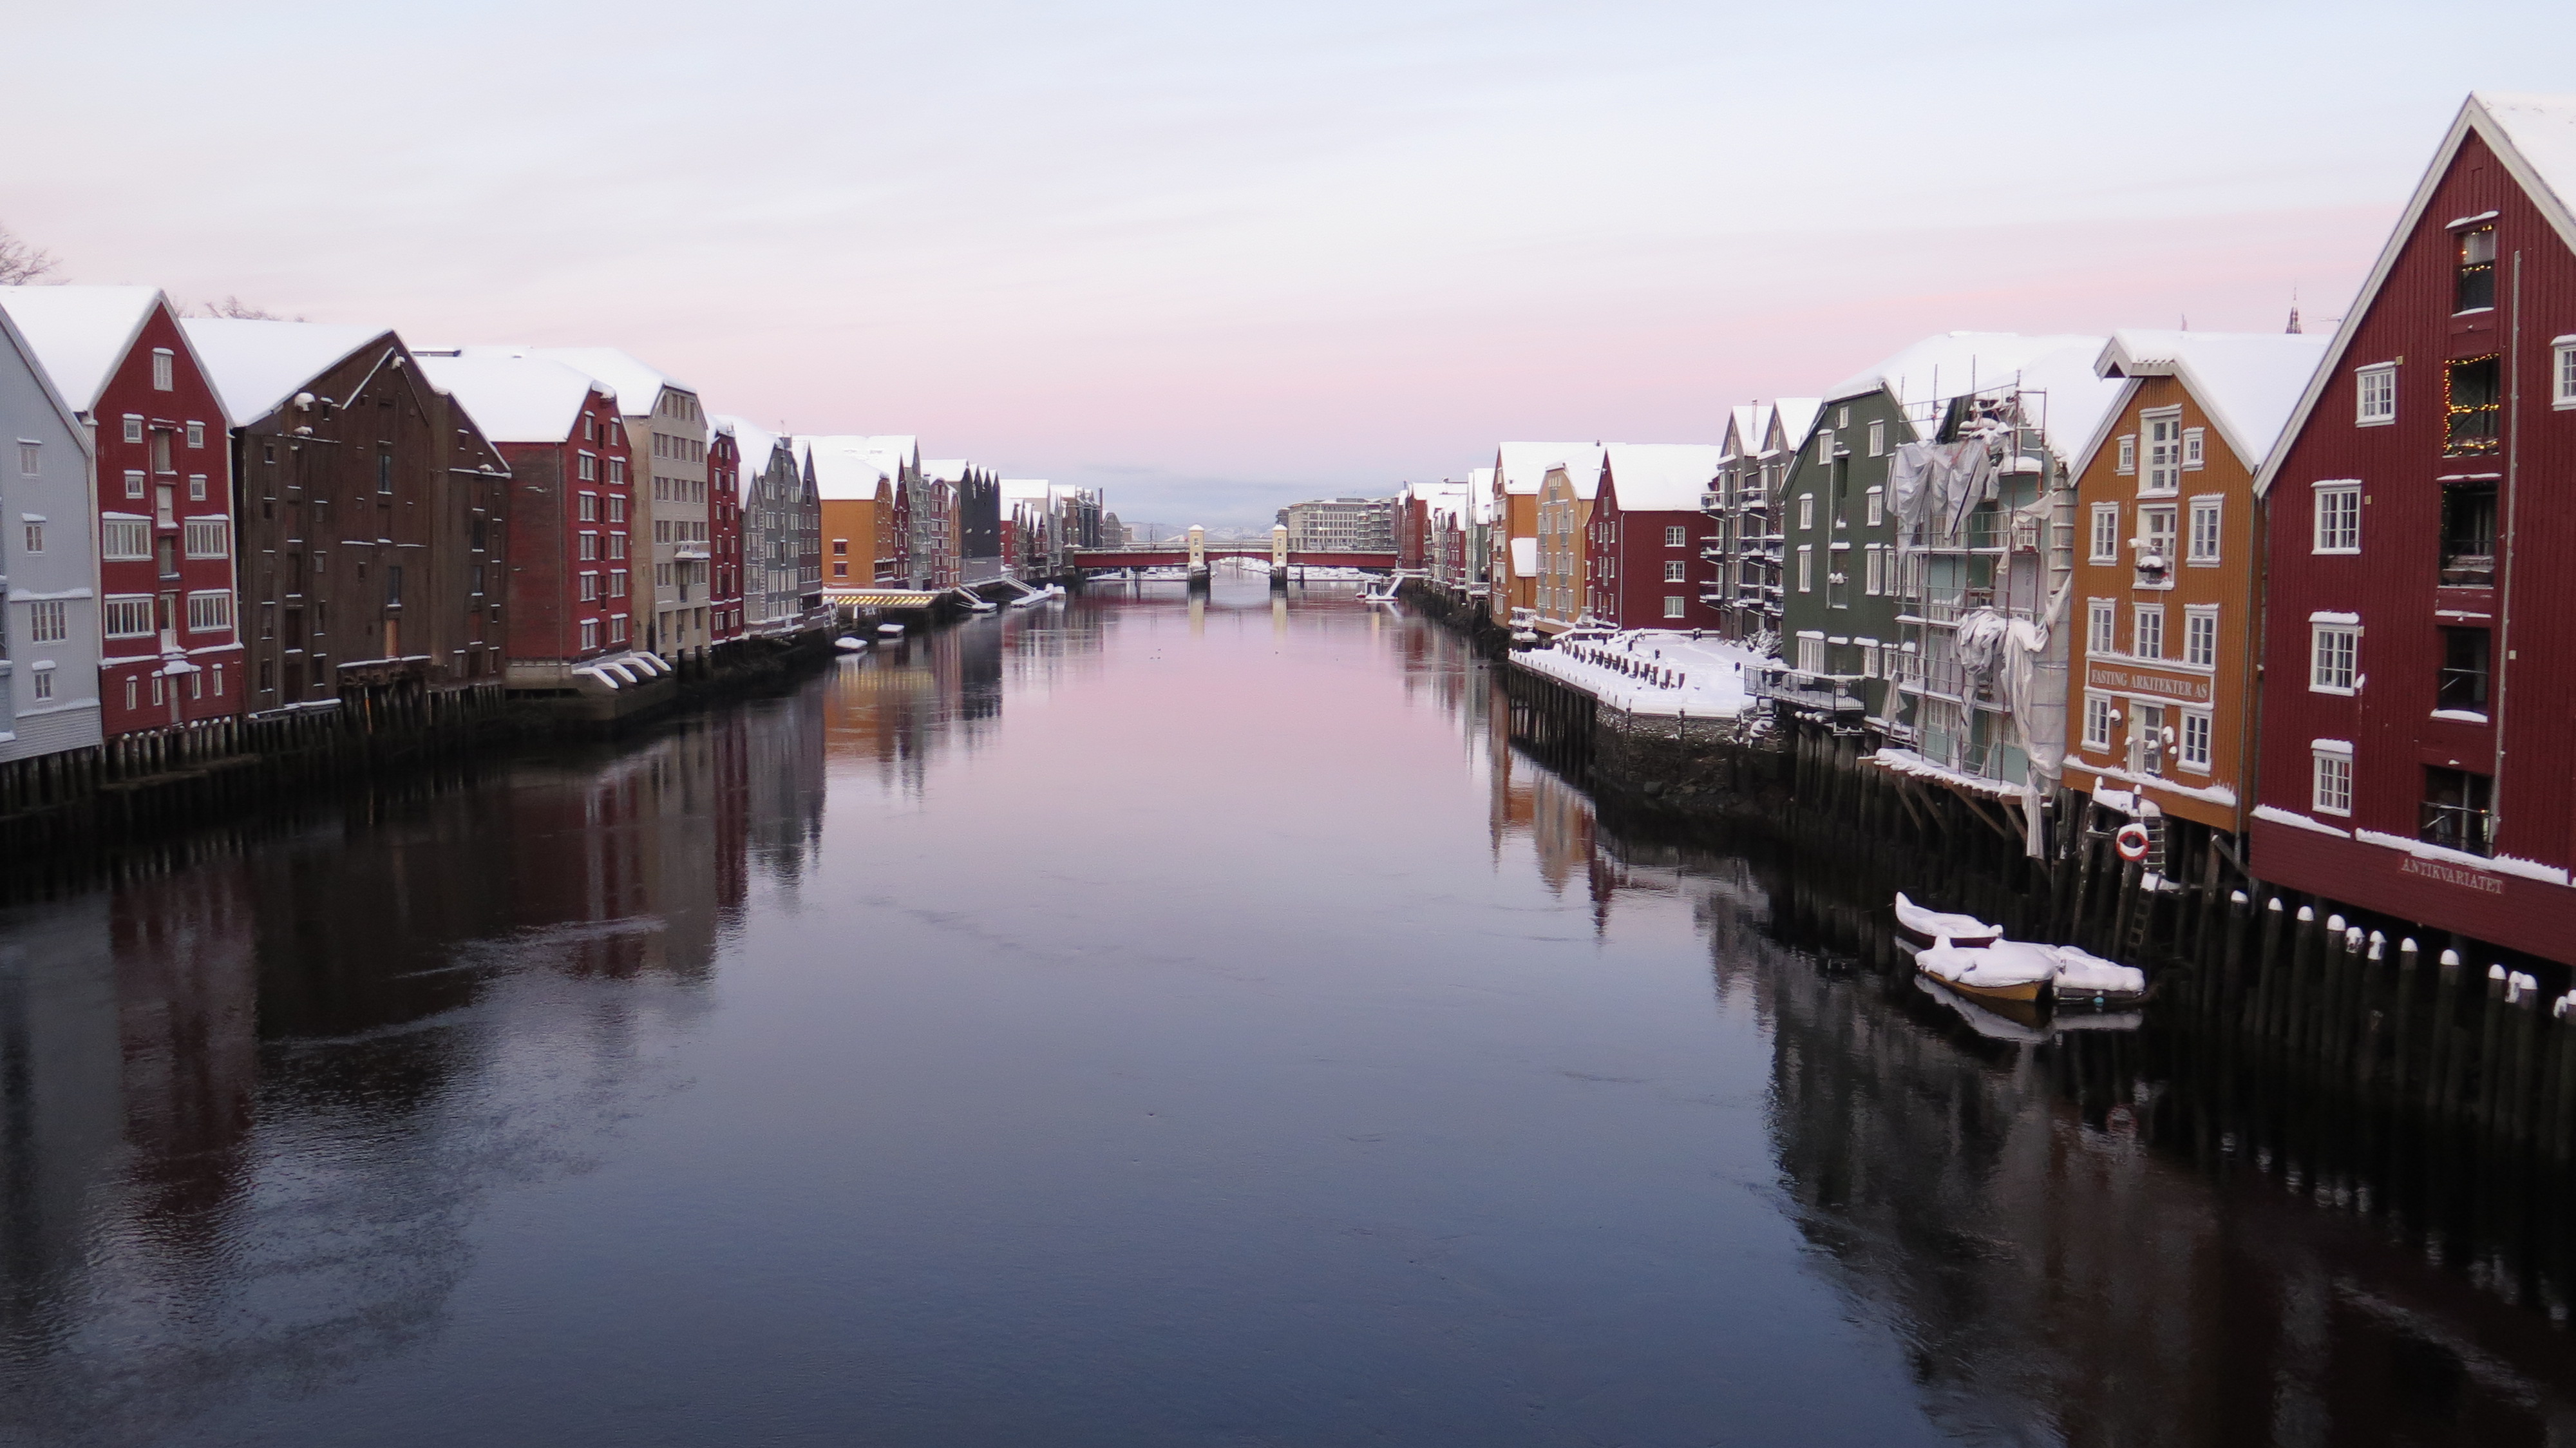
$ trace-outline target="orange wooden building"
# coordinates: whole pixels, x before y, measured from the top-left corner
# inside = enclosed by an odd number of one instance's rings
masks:
[[[2211,832],[2240,837],[2251,806],[2261,575],[2254,478],[2325,351],[2326,337],[2126,330],[2111,337],[2096,364],[2099,373],[2128,383],[2076,465],[2073,590],[2064,626],[2075,629],[2068,682],[2069,745],[2063,783],[2113,812],[2156,822],[2189,821]]]

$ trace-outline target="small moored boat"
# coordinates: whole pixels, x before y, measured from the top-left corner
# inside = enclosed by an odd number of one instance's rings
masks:
[[[1928,946],[1943,938],[1954,946],[1971,949],[1992,945],[2001,938],[2001,929],[1966,915],[1930,910],[1915,904],[1901,891],[1895,895],[1894,906],[1897,923],[1901,932],[1917,946]]]
[[[2146,999],[2147,983],[2143,970],[2119,965],[2072,946],[2046,947],[2058,964],[2052,984],[2052,995],[2057,1005],[2115,1009],[2136,1005]]]
[[[881,637],[890,638],[900,638],[905,634],[906,630],[903,624],[892,622],[885,622],[878,625],[877,632]]]
[[[2059,962],[2048,947],[2001,940],[1980,948],[1963,947],[1943,938],[1916,953],[1916,969],[1958,992],[1987,1000],[2020,1003],[2034,1002],[2055,977]]]
[[[836,639],[836,648],[843,651],[851,652],[862,651],[871,647],[871,641],[852,635],[846,635]]]

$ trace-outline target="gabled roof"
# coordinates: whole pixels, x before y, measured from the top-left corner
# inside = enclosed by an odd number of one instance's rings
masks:
[[[892,475],[869,449],[869,437],[839,434],[835,436],[799,436],[794,442],[800,454],[811,464],[819,498],[829,501],[873,500]]]
[[[1604,475],[1616,491],[1620,508],[1626,511],[1699,511],[1701,497],[1715,476],[1723,450],[1719,444],[1611,444],[1606,450]]]
[[[180,324],[225,406],[231,426],[244,426],[273,412],[318,377],[360,351],[402,346],[391,329],[338,324],[223,318],[186,318]]]
[[[1014,479],[1001,479],[998,484],[1000,498],[1005,502],[1020,501],[1043,501],[1051,495],[1051,484],[1046,480]]]
[[[2028,335],[1955,331],[1922,339],[1831,389],[1824,400],[1829,405],[1885,390],[1922,441],[1930,441],[1948,401],[1962,396],[1987,395],[2015,388],[2047,394],[2029,420],[2061,455],[2083,445],[2120,391],[2119,384],[2103,379],[2092,369],[2106,338],[2078,334]]]
[[[2114,333],[2097,358],[2097,371],[2106,378],[2175,377],[2209,416],[2230,448],[2249,471],[2261,466],[2330,344],[2328,336],[2281,333],[2233,334],[2123,329]],[[2133,388],[2124,389],[2118,405],[2106,411],[2093,436],[2070,468],[2081,472],[2116,429]]]
[[[473,349],[472,356],[446,352],[415,353],[424,378],[460,403],[489,440],[496,443],[561,444],[573,436],[586,400],[596,392],[615,400],[609,388],[582,372],[555,361],[505,349]]]
[[[88,428],[82,425],[79,414],[83,410],[64,395],[6,309],[0,307],[0,345],[22,358],[30,376],[50,407],[54,409],[67,434],[86,460],[94,454],[94,440]]]
[[[793,462],[797,457],[789,439],[780,434],[769,431],[737,415],[712,415],[709,424],[719,431],[731,433],[735,437],[742,470],[746,478],[755,478],[766,473],[776,453],[784,450]]]
[[[1748,456],[1760,451],[1767,433],[1770,409],[1767,405],[1758,403],[1731,407],[1727,430],[1722,445],[1722,456],[1729,459]]]
[[[31,350],[30,355],[77,411],[91,411],[115,369],[133,348],[145,323],[165,298],[156,288],[123,286],[37,285],[0,287],[0,303]]]
[[[1597,478],[1602,448],[1598,442],[1506,442],[1499,445],[1496,467],[1506,494],[1533,495],[1538,492],[1548,470],[1566,464],[1570,476],[1577,473]]]
[[[964,483],[972,470],[969,460],[962,459],[923,460],[921,467],[924,476],[932,480],[951,483]]]
[[[2477,133],[2569,248],[2576,249],[2576,96],[2517,93],[2474,92],[2465,100],[2377,259],[2255,478],[2257,496],[2267,494],[2296,437],[2335,373],[2399,256],[2418,230],[2434,194],[2469,134]]]
[[[1770,422],[1777,440],[1776,444],[1766,437],[1762,452],[1793,451],[1803,447],[1822,411],[1824,400],[1819,397],[1778,398],[1773,405]]]
[[[1567,462],[1552,463],[1542,475],[1542,484],[1545,477],[1562,473],[1577,499],[1590,502],[1597,497],[1602,474],[1597,458],[1589,467]]]
[[[603,382],[618,398],[623,415],[640,416],[652,413],[664,388],[696,395],[696,390],[619,349],[603,347],[575,347],[567,348],[510,349],[558,361]],[[459,349],[469,354],[486,349]]]

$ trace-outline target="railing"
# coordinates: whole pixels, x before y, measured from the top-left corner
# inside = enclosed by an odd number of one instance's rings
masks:
[[[1864,714],[1867,704],[1859,695],[1860,676],[1817,675],[1787,666],[1758,667],[1749,678],[1748,692],[1752,698],[1770,700],[1797,708],[1832,714]]]
[[[2420,807],[2419,838],[2427,843],[2482,856],[2492,854],[2492,816],[2489,811],[2469,806],[2425,801]]]

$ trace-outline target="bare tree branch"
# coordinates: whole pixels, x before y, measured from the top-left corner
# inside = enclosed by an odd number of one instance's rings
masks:
[[[4,225],[0,225],[0,284],[14,285],[37,282],[58,271],[60,263],[57,257],[24,241]]]

